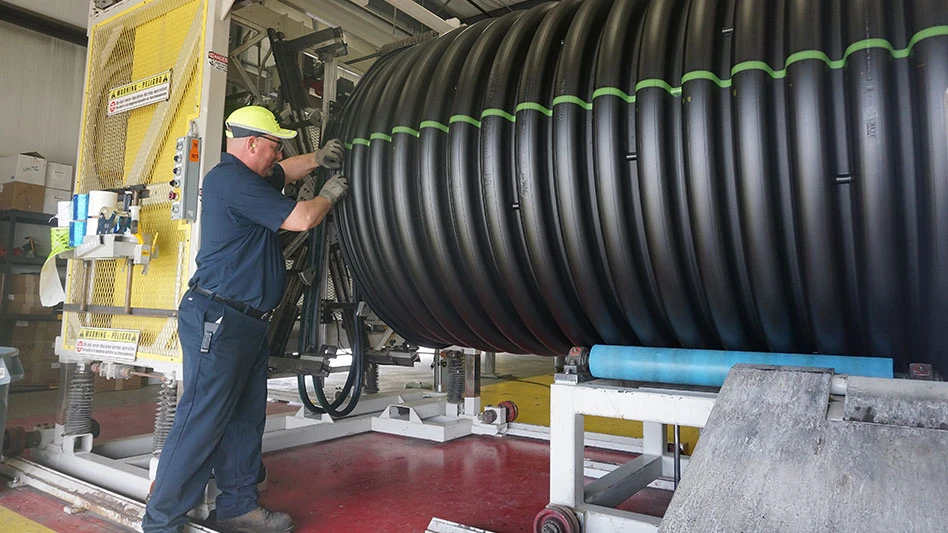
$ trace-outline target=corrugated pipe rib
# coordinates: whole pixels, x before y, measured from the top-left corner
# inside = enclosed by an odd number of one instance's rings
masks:
[[[382,57],[363,79],[329,133],[346,141],[350,195],[338,208],[345,258],[375,312],[410,342],[426,346],[462,345],[493,352],[563,354],[573,345],[605,344],[894,357],[897,370],[912,362],[931,362],[948,374],[948,139],[944,107],[948,82],[948,0],[757,1],[564,0],[457,29],[437,39]]]

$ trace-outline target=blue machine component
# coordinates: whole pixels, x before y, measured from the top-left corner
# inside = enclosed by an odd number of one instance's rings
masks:
[[[598,378],[721,387],[732,365],[741,364],[831,368],[838,374],[885,378],[893,378],[893,359],[886,358],[727,351],[600,345],[596,345],[589,351],[589,373]]]

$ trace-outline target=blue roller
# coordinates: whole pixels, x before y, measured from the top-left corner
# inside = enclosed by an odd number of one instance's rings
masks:
[[[591,374],[598,378],[721,387],[731,367],[737,364],[749,364],[804,367],[831,368],[838,374],[885,378],[893,378],[893,360],[889,358],[749,352],[597,345],[590,350],[589,365]]]

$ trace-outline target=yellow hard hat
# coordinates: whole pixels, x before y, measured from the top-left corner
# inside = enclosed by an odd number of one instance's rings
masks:
[[[285,139],[291,139],[296,137],[297,132],[293,130],[282,129],[271,111],[261,106],[246,106],[236,110],[229,115],[225,122],[227,129],[225,133],[228,138],[234,138],[233,128],[237,128],[251,132],[272,135],[278,138]]]

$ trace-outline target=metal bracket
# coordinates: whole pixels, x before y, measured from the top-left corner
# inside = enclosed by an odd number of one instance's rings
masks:
[[[589,370],[589,349],[582,347],[573,347],[567,355],[565,360],[563,372],[555,374],[554,379],[555,383],[575,384],[585,382],[594,379]]]

